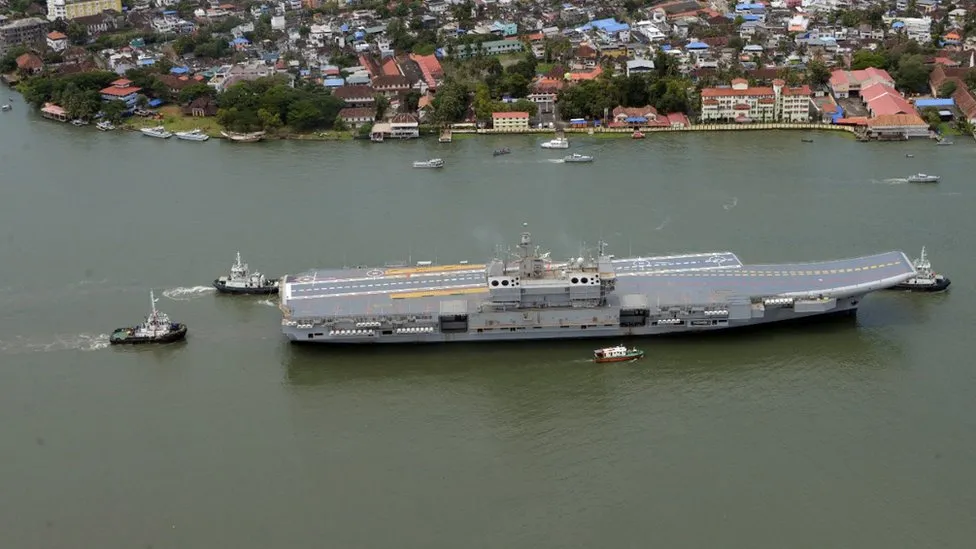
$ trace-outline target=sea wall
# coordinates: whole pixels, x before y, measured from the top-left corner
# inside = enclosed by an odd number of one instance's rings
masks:
[[[839,131],[851,133],[856,133],[856,128],[851,126],[817,123],[752,123],[750,124],[698,124],[682,127],[638,127],[643,133],[668,132],[713,131],[750,131],[773,130],[807,130]],[[521,129],[452,129],[452,133],[461,134],[540,134],[553,133],[558,130],[551,128],[529,128]],[[587,127],[567,127],[561,131],[568,133],[611,133],[629,134],[634,131],[634,127]]]

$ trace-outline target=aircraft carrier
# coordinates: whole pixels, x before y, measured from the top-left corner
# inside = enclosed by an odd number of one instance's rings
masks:
[[[856,258],[807,263],[744,265],[734,253],[722,252],[619,259],[606,253],[606,245],[601,242],[594,257],[555,262],[533,245],[530,232],[522,232],[517,251],[485,264],[432,265],[425,261],[415,266],[318,270],[281,277],[279,290],[283,332],[291,341],[318,343],[421,343],[616,337],[711,331],[841,313],[854,313],[866,294],[902,283],[916,275],[913,264],[901,250]]]

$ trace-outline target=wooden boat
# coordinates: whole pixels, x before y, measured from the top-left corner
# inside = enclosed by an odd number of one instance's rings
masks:
[[[625,346],[622,345],[618,346],[594,350],[594,362],[599,363],[621,362],[637,360],[643,358],[644,351],[634,348],[628,348]]]
[[[639,130],[635,130],[632,135],[633,140],[634,139],[641,139],[645,138],[645,134]]]
[[[230,141],[244,143],[248,143],[261,141],[265,135],[265,131],[242,134],[238,133],[221,131],[221,135]]]

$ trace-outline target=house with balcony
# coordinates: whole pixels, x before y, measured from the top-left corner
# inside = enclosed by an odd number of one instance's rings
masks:
[[[407,77],[401,74],[396,75],[384,75],[376,76],[372,81],[372,89],[388,97],[392,97],[402,92],[406,92],[411,89],[411,85]]]
[[[395,139],[404,139],[419,138],[419,121],[414,115],[410,114],[401,113],[396,115],[389,121],[390,132],[388,137]]]
[[[772,87],[750,87],[746,79],[739,78],[732,81],[730,87],[703,88],[701,94],[702,103],[701,114],[701,122],[718,121],[733,121],[738,123],[783,121],[788,122],[806,122],[810,121],[811,91],[808,86],[787,87],[782,80],[774,80]]]
[[[64,34],[58,31],[53,31],[47,34],[46,39],[47,44],[50,49],[55,52],[61,52],[68,48],[69,42],[68,37]]]
[[[529,129],[529,112],[492,112],[492,125],[495,130],[506,131],[521,131]]]
[[[138,95],[142,88],[133,85],[132,81],[122,78],[111,82],[110,86],[105,88],[100,91],[101,97],[103,101],[122,101],[129,107],[134,106]]]
[[[354,129],[357,129],[367,124],[371,124],[375,119],[376,112],[375,108],[369,107],[348,107],[340,110],[338,117],[347,126]]]

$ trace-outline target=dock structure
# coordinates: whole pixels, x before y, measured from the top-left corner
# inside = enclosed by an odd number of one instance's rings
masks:
[[[449,129],[444,129],[440,134],[438,141],[441,143],[452,143],[452,131]]]

